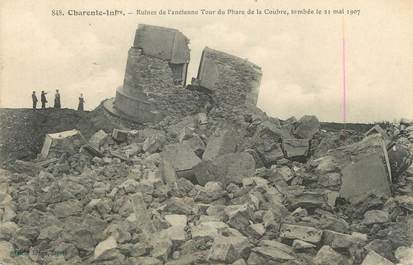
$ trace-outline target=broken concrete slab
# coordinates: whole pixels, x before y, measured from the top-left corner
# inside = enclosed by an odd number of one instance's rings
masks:
[[[179,135],[178,134],[178,139],[179,143],[181,143],[185,140],[189,139],[193,136],[194,132],[194,128],[186,127],[184,127],[181,131]]]
[[[294,210],[300,207],[306,209],[326,208],[327,204],[325,193],[324,191],[312,190],[306,190],[308,191],[298,192],[292,192],[288,194],[287,195],[288,207],[290,210]]]
[[[206,113],[202,112],[200,113],[198,113],[197,117],[197,121],[198,125],[202,126],[206,126],[208,123],[208,117]]]
[[[164,159],[162,159],[159,166],[161,179],[162,179],[165,184],[171,184],[175,183],[178,177],[177,176],[176,171],[171,161]]]
[[[288,246],[283,244],[276,241],[273,241],[263,240],[269,243],[268,244],[264,243],[260,243],[258,247],[253,248],[249,257],[247,263],[252,265],[269,264],[278,264],[290,261],[295,260],[295,258],[292,249]]]
[[[105,256],[109,253],[106,253],[112,250],[117,248],[117,244],[116,240],[112,235],[105,240],[99,243],[96,247],[94,251],[94,260],[97,261],[101,260],[105,260]]]
[[[165,133],[161,131],[158,131],[146,138],[143,144],[143,150],[144,152],[153,153],[160,150],[166,142],[166,137]]]
[[[52,157],[60,158],[61,155],[65,153],[73,154],[79,152],[80,147],[85,143],[85,141],[78,130],[74,129],[74,130],[65,131],[57,133],[46,134],[42,149],[40,155],[42,159],[49,158],[54,158]]]
[[[284,154],[281,145],[277,143],[275,143],[274,145],[273,143],[271,150],[265,150],[262,152],[260,152],[261,156],[262,156],[264,161],[263,161],[266,166],[269,166],[275,164],[280,160],[284,158]]]
[[[209,260],[219,262],[231,263],[241,258],[245,258],[249,257],[250,245],[247,238],[240,236],[219,236],[215,238],[208,257]]]
[[[380,134],[382,136],[386,143],[386,145],[390,143],[391,141],[390,137],[386,132],[384,129],[382,129],[380,125],[376,124],[366,132],[365,133],[365,134],[363,135],[368,136],[375,134]]]
[[[236,133],[232,130],[217,130],[213,135],[209,137],[207,145],[203,157],[202,155],[203,160],[212,160],[222,155],[235,152],[239,141],[239,138]]]
[[[160,260],[153,257],[146,256],[144,257],[129,258],[128,261],[129,263],[127,264],[140,265],[163,265],[164,263],[164,262]]]
[[[395,256],[401,264],[408,264],[412,262],[413,260],[413,245],[409,246],[411,247],[402,246],[397,248],[395,252]]]
[[[151,239],[152,235],[156,230],[152,222],[151,218],[151,214],[149,210],[147,209],[146,204],[144,200],[143,194],[140,192],[138,192],[130,196],[130,200],[132,205],[134,217],[135,217],[135,222],[138,228],[141,229],[146,238],[147,239]]]
[[[165,146],[161,154],[162,159],[168,161],[175,170],[178,177],[184,177],[192,180],[194,173],[192,169],[199,164],[201,160],[187,145],[183,144],[171,144]]]
[[[245,178],[253,176],[255,172],[255,160],[250,154],[245,152],[239,153],[231,153],[223,155],[218,157],[213,160],[209,160],[203,161],[196,166],[195,165],[194,171],[197,182],[201,185],[205,185],[208,181],[217,181],[221,182],[226,185],[232,183],[236,183],[241,184],[243,178]]]
[[[203,90],[211,94],[212,99],[219,105],[228,105],[232,107],[237,107],[245,105],[250,106],[256,106],[258,95],[260,82],[262,74],[260,67],[244,59],[220,51],[205,47],[202,54],[197,77],[193,79],[192,86],[199,90]]]
[[[359,158],[359,160],[348,165],[342,169],[342,185],[340,191],[340,196],[353,203],[360,201],[370,194],[374,194],[378,196],[383,196],[387,197],[391,195],[390,185],[388,177],[387,169],[383,163],[383,158],[378,154],[369,154]]]
[[[346,199],[351,203],[355,203],[362,200],[371,194],[387,197],[391,195],[390,185],[391,181],[391,173],[387,151],[382,137],[377,134],[366,137],[361,141],[353,144],[338,148],[330,153],[334,156],[341,170],[342,176],[342,183],[340,191],[340,196]]]
[[[348,265],[350,264],[348,260],[342,255],[333,250],[330,246],[323,246],[318,252],[316,256],[313,258],[313,262],[317,265]]]
[[[163,261],[167,261],[169,257],[172,253],[173,246],[173,242],[169,239],[167,235],[163,235],[159,233],[155,233],[157,234],[152,235],[151,242],[152,248],[151,252],[151,256],[158,259]]]
[[[92,136],[89,140],[89,144],[98,149],[102,146],[109,137],[109,136],[105,131],[101,130],[100,130],[93,134]]]
[[[10,258],[14,251],[14,249],[13,244],[10,243],[6,241],[0,241],[0,259]]]
[[[172,135],[173,136],[178,136],[182,131],[185,127],[192,128],[196,128],[196,124],[195,119],[193,116],[187,116],[183,118],[179,121],[179,122],[169,126],[167,130],[168,134]]]
[[[376,224],[386,223],[390,221],[389,215],[386,211],[378,210],[369,210],[371,211],[367,211],[364,215],[364,218],[362,222],[362,223],[367,225]]]
[[[341,175],[338,173],[326,173],[328,174],[321,175],[318,179],[318,184],[319,184],[324,187],[339,187],[341,184]]]
[[[294,178],[294,173],[289,167],[285,166],[283,166],[275,168],[274,177],[278,178],[279,177],[283,179],[287,182]]]
[[[193,199],[188,197],[180,198],[176,197],[172,197],[166,202],[166,206],[165,211],[169,213],[178,214],[182,214],[189,215],[194,213],[194,201]]]
[[[292,240],[297,239],[312,243],[317,244],[320,242],[322,235],[322,231],[318,229],[313,227],[307,226],[288,224],[282,224],[280,230],[280,236],[281,238],[290,239]]]
[[[182,141],[182,144],[187,145],[197,156],[201,158],[205,150],[205,146],[206,146],[204,142],[199,135],[195,134],[190,137],[192,138]]]
[[[376,265],[380,264],[381,265],[393,265],[395,264],[386,259],[375,252],[373,251],[369,251],[369,252],[363,261],[361,265]]]
[[[214,240],[217,236],[221,235],[221,232],[225,229],[229,228],[227,224],[223,222],[209,221],[207,222],[203,222],[197,225],[191,227],[191,231],[192,237],[193,240],[204,241],[204,240],[209,241],[210,241]]]
[[[154,237],[164,238],[171,242],[173,248],[177,248],[180,245],[185,242],[186,238],[186,235],[185,226],[175,225],[165,229],[164,229],[154,235]],[[165,245],[169,245],[169,243],[165,244],[164,242]]]
[[[114,128],[111,135],[114,140],[119,143],[127,142],[128,140],[129,131],[127,130],[123,130],[115,128]]]
[[[331,155],[327,155],[329,156],[324,156],[319,158],[315,160],[312,160],[311,163],[314,164],[315,168],[315,172],[321,174],[325,174],[335,172],[339,170],[339,168],[335,157]]]
[[[252,209],[246,204],[243,205],[235,205],[227,206],[225,209],[225,214],[227,215],[228,219],[227,224],[231,227],[236,229],[241,232],[247,231],[246,230],[250,223],[249,220],[252,219]]]
[[[280,125],[269,120],[264,120],[266,121],[261,122],[258,126],[254,136],[255,140],[259,140],[256,138],[266,139],[270,138],[271,139],[275,142],[279,142],[281,139],[286,138],[286,139],[295,138],[291,135],[289,127],[284,126],[280,126]]]
[[[298,161],[304,161],[308,158],[309,154],[309,152],[310,144],[308,139],[283,139],[282,142],[282,148],[284,152],[286,158],[291,160]]]
[[[331,246],[334,249],[348,249],[352,247],[353,246],[357,246],[367,240],[367,235],[357,233],[353,234],[346,234],[333,231],[329,230],[324,230],[323,233],[323,244]]]
[[[294,135],[302,139],[311,139],[314,135],[314,134],[318,132],[320,128],[320,123],[317,118],[316,116],[310,115],[305,115],[298,121],[296,127],[294,131]]]
[[[188,219],[186,215],[172,214],[170,215],[165,215],[164,217],[167,222],[172,226],[181,226],[185,227],[187,224]]]
[[[310,249],[313,249],[317,247],[316,245],[306,242],[301,240],[295,239],[292,244],[292,247],[297,251],[302,251]]]
[[[276,248],[288,254],[293,255],[294,255],[294,250],[290,246],[275,240],[265,240],[265,239],[259,241],[258,246],[263,247],[267,247]]]
[[[261,238],[265,233],[265,231],[266,231],[263,223],[259,223],[255,224],[250,224],[246,229],[244,232],[249,238],[257,239],[257,240]]]

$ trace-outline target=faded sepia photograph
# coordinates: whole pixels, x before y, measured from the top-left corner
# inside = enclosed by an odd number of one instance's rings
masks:
[[[413,2],[406,0],[316,0],[312,1],[252,0],[214,0],[208,1],[168,0],[75,0],[59,1],[2,0],[0,4],[0,265],[222,265],[392,265],[413,265]]]

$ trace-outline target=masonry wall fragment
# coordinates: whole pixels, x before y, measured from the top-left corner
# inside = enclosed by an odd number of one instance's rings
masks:
[[[187,72],[187,65],[190,59],[189,55],[188,40],[182,33],[174,29],[148,25],[140,25],[137,29],[133,46],[129,49],[127,62],[123,86],[119,87],[116,92],[116,97],[114,102],[114,106],[121,114],[138,122],[157,121],[169,114],[174,114],[182,112],[192,113],[197,111],[198,106],[201,106],[197,92],[183,90],[184,88]],[[183,101],[180,105],[178,101]],[[187,106],[182,106],[185,102]]]
[[[256,106],[258,98],[260,81],[262,76],[262,72],[260,67],[244,59],[219,51],[206,47],[203,51],[197,77],[192,83],[208,90],[212,95],[217,104],[226,104],[235,106],[244,105],[249,105]]]
[[[201,112],[209,111],[211,106],[217,106],[222,110],[233,110],[238,107],[251,106],[256,107],[259,86],[262,73],[260,68],[244,59],[222,52],[207,48],[203,51],[198,77],[190,87],[186,87],[187,72],[190,55],[189,42],[188,38],[176,29],[141,24],[137,29],[133,45],[129,50],[123,85],[117,89],[115,99],[104,102],[105,108],[110,112],[122,117],[128,118],[140,123],[151,122],[157,122],[168,116],[177,118]]]

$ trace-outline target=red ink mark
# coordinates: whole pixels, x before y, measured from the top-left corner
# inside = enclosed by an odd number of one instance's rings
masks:
[[[342,25],[342,118],[344,123],[346,122],[347,118],[347,99],[346,74],[346,52],[345,33],[345,29],[344,18],[343,16]]]

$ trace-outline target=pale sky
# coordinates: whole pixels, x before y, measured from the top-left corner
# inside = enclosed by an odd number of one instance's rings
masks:
[[[346,46],[347,120],[351,122],[363,122],[387,120],[404,117],[413,118],[413,4],[408,0],[343,1],[319,0],[311,1],[228,0],[196,1],[148,1],[144,0],[96,1],[73,0],[69,1],[35,1],[3,0],[0,4],[0,56],[1,61],[0,84],[0,107],[31,107],[31,91],[50,90],[48,101],[52,104],[54,90],[59,87],[63,107],[76,108],[78,95],[83,92],[86,102],[86,109],[93,109],[105,98],[114,97],[116,89],[123,81],[128,49],[132,45],[137,24],[142,23],[177,28],[190,39],[191,57],[187,82],[196,75],[202,50],[206,46],[245,58],[262,67],[263,77],[261,82],[258,106],[270,115],[284,119],[293,116],[300,117],[306,114],[312,114],[324,121],[342,121],[342,15],[262,16],[189,16],[146,16],[130,15],[115,17],[57,17],[51,15],[52,9],[70,10],[121,9],[127,12],[133,12],[137,9],[157,10],[162,9],[242,9],[299,9],[303,8],[336,9],[361,9],[360,16],[344,16]]]

